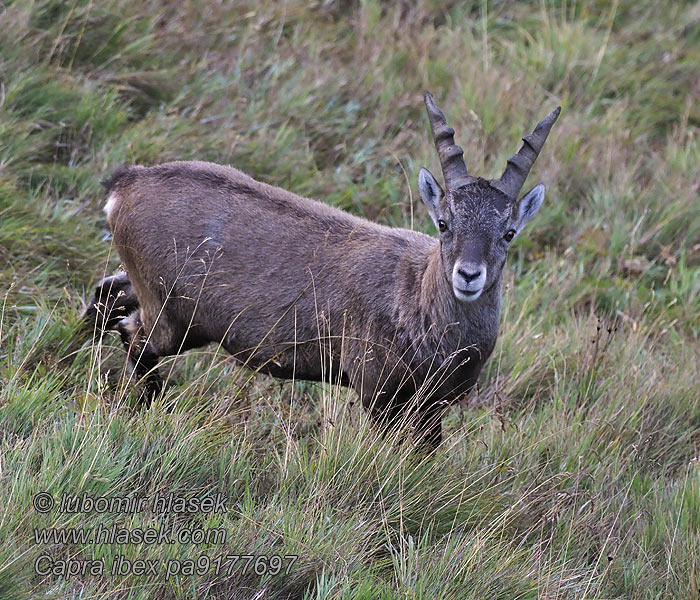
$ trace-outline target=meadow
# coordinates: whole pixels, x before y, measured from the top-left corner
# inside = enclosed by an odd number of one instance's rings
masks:
[[[213,599],[613,599],[700,598],[700,102],[700,4],[675,0],[593,0],[502,2],[327,0],[248,1],[18,0],[0,5],[0,599]],[[563,110],[525,186],[544,182],[548,189],[543,207],[511,250],[506,268],[500,340],[475,389],[444,421],[445,441],[433,456],[413,452],[410,444],[381,439],[370,426],[354,393],[338,386],[279,381],[241,368],[213,347],[164,361],[168,387],[150,409],[137,411],[118,336],[94,342],[79,318],[96,282],[120,264],[109,242],[99,181],[120,163],[154,164],[179,158],[231,164],[258,179],[386,224],[436,233],[416,191],[420,166],[440,172],[422,101],[423,90],[431,90],[447,114],[472,174],[497,177],[524,134],[556,104]],[[225,499],[226,510],[102,512],[37,511],[38,493],[61,497]],[[202,543],[181,536],[174,542],[36,538],[42,531],[101,529],[204,531]],[[131,560],[131,573],[57,575],[43,567],[101,559],[107,570]],[[261,568],[225,565],[216,559],[233,555],[254,555]],[[271,556],[290,557],[277,573]],[[139,559],[156,572],[133,573]]]

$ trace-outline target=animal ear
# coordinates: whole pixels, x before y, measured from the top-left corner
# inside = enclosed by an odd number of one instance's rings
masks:
[[[431,217],[437,227],[438,217],[438,204],[444,193],[442,189],[433,176],[426,168],[421,168],[418,175],[418,185],[421,197],[426,206]]]
[[[526,194],[521,199],[518,206],[518,218],[515,229],[519,233],[538,211],[544,199],[546,189],[543,184],[538,184]]]

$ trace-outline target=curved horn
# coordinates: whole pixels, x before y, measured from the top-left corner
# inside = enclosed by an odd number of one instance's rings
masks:
[[[559,116],[561,107],[557,107],[544,118],[536,127],[532,133],[522,138],[524,143],[519,152],[508,159],[506,168],[499,180],[491,183],[492,187],[497,188],[509,197],[515,200],[543,146],[553,125]]]
[[[424,98],[434,140],[444,177],[445,185],[448,190],[460,187],[474,180],[468,173],[463,157],[463,149],[454,143],[454,129],[447,125],[445,115],[436,105],[431,92],[425,92]]]

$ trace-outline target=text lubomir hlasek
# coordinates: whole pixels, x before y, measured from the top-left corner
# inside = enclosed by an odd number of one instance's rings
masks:
[[[64,493],[57,508],[59,512],[72,514],[81,513],[100,513],[129,514],[149,511],[155,513],[165,513],[169,512],[184,513],[227,513],[226,502],[227,498],[221,492],[213,496],[201,497],[180,496],[173,493],[162,494],[158,493],[148,497],[91,496],[86,493],[77,496]]]

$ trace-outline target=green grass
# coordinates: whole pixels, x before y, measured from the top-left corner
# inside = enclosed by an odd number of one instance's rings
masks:
[[[0,598],[274,598],[329,599],[700,598],[700,349],[700,83],[700,13],[695,3],[638,1],[520,2],[288,2],[19,1],[3,5],[0,25]],[[193,158],[230,164],[268,182],[388,224],[434,232],[414,186],[419,166],[438,166],[421,99],[425,88],[434,91],[465,149],[470,172],[496,177],[524,134],[557,103],[564,108],[528,183],[547,183],[546,203],[508,259],[500,340],[475,392],[446,418],[446,441],[434,456],[425,457],[376,437],[353,392],[328,386],[281,382],[239,369],[212,347],[166,362],[172,371],[166,393],[151,409],[135,413],[117,338],[92,345],[80,332],[79,313],[96,280],[119,264],[106,238],[101,178],[120,162],[147,164]],[[227,496],[226,514],[38,514],[31,499],[40,492],[94,496]],[[225,544],[35,544],[34,528],[224,528]],[[212,573],[165,579],[167,562],[227,554],[299,555],[288,574]],[[42,552],[59,559],[103,558],[108,571],[119,556],[156,562],[158,575],[42,577],[33,566]]]

